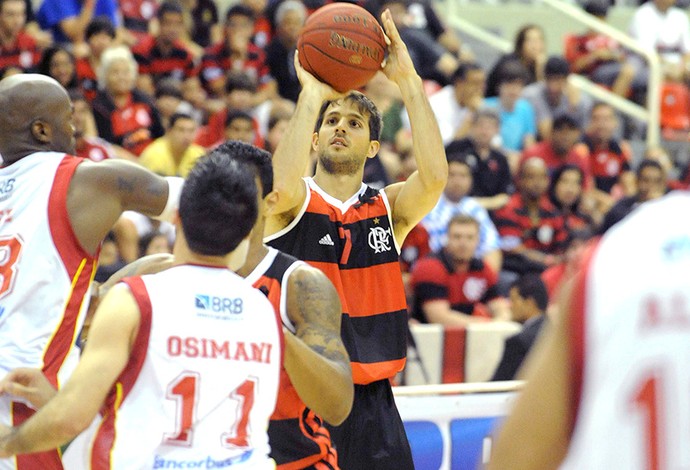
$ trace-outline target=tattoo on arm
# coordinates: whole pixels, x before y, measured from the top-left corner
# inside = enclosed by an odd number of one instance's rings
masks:
[[[117,187],[119,191],[123,192],[132,193],[135,189],[135,183],[134,179],[121,176],[118,176],[117,181]]]

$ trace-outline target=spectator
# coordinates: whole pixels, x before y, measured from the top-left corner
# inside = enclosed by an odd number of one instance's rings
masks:
[[[162,176],[175,176],[186,177],[196,162],[205,152],[204,148],[193,143],[194,137],[197,130],[197,122],[189,115],[175,112],[170,119],[170,126],[165,135],[155,140],[144,149],[139,158],[139,164]]]
[[[76,62],[76,73],[86,98],[91,102],[95,97],[98,91],[98,80],[96,72],[100,65],[101,55],[108,47],[112,46],[115,39],[116,33],[114,26],[107,17],[97,17],[92,20],[87,27],[85,34],[85,38],[90,53],[85,57],[78,58]]]
[[[511,157],[515,158],[516,153],[532,145],[535,141],[537,131],[535,114],[532,105],[526,100],[520,97],[528,76],[525,68],[518,62],[514,61],[508,63],[501,68],[498,89],[499,96],[487,98],[483,101],[485,106],[497,109],[501,118],[500,133],[503,148],[509,151]]]
[[[502,259],[497,231],[487,212],[474,198],[469,196],[472,186],[472,170],[467,157],[450,154],[448,158],[448,178],[445,188],[436,205],[429,214],[427,214],[421,222],[429,236],[429,245],[432,251],[439,251],[446,243],[446,236],[449,222],[455,215],[462,214],[470,216],[475,220],[479,228],[477,250],[472,256],[481,259],[496,272],[500,271]]]
[[[559,56],[552,56],[546,62],[543,81],[539,81],[528,86],[522,91],[522,97],[528,100],[532,105],[535,111],[538,133],[541,140],[550,140],[553,126],[553,121],[556,116],[567,114],[574,118],[580,128],[584,128],[588,120],[592,105],[592,100],[586,95],[582,95],[578,89],[568,84],[567,80],[570,73],[570,67],[567,61]]]
[[[520,278],[510,289],[510,297],[513,319],[523,325],[522,331],[506,339],[502,357],[493,376],[492,381],[514,380],[525,358],[533,346],[547,319],[546,312],[549,300],[545,285],[538,275],[528,274]]]
[[[559,262],[563,244],[567,239],[567,232],[564,218],[549,200],[547,194],[549,179],[545,162],[538,158],[529,158],[520,165],[517,177],[518,192],[512,196],[508,204],[494,214],[494,220],[500,236],[504,257],[503,268],[506,272],[503,276],[503,286],[510,285],[520,275],[530,272],[540,273],[547,267]]]
[[[411,0],[408,5],[408,11],[410,18],[410,27],[421,29],[429,33],[432,38],[462,62],[467,56],[460,39],[453,28],[449,28],[443,21],[436,12],[434,4],[431,0]]]
[[[548,194],[551,202],[561,213],[565,220],[565,227],[568,231],[592,228],[594,224],[592,217],[582,211],[580,208],[583,198],[584,186],[584,174],[582,170],[579,166],[572,164],[565,164],[555,170],[551,179]]]
[[[182,89],[181,84],[178,80],[169,77],[158,81],[156,85],[155,100],[155,105],[159,112],[162,125],[167,130],[170,126],[170,119],[178,111],[187,113],[194,118],[191,105],[183,101]]]
[[[252,36],[252,42],[258,47],[264,49],[270,43],[273,38],[273,34],[277,27],[274,21],[276,17],[275,10],[271,8],[271,14],[268,13],[268,0],[240,0],[236,3],[248,7],[253,11],[255,20],[254,23],[254,28]],[[278,2],[272,0],[271,3],[278,7],[282,4],[282,0]]]
[[[444,87],[430,97],[430,104],[438,122],[444,144],[445,146],[452,141],[466,136],[471,125],[473,113],[481,107],[483,98],[483,90],[485,83],[485,73],[479,64],[475,63],[461,64],[451,78],[452,84]],[[407,125],[409,129],[409,120],[405,119]]]
[[[307,16],[307,9],[300,0],[288,0],[280,4],[276,11],[276,35],[266,47],[266,62],[272,76],[278,84],[278,93],[284,98],[296,102],[301,87],[294,68],[294,58],[298,36]]]
[[[413,318],[423,323],[437,323],[447,326],[465,326],[473,322],[485,320],[484,309],[477,305],[481,303],[489,307],[494,317],[505,319],[508,317],[507,305],[497,294],[495,288],[498,277],[495,271],[475,255],[479,241],[479,223],[468,215],[455,215],[447,225],[447,242],[430,256],[417,261],[412,271],[412,286],[414,299]]]
[[[471,194],[486,210],[496,210],[504,206],[508,202],[512,178],[507,157],[502,151],[494,147],[493,143],[498,135],[500,124],[499,114],[491,109],[481,109],[474,114],[472,127],[468,137],[451,142],[446,148],[446,155],[460,155],[464,156],[472,171],[472,178],[473,182]]]
[[[42,29],[51,30],[55,42],[64,43],[81,44],[84,40],[84,35],[88,25],[95,16],[106,16],[114,25],[119,26],[118,5],[115,0],[93,0],[81,2],[77,0],[43,0],[36,16],[38,22]]]
[[[137,65],[130,51],[124,45],[107,49],[102,55],[100,67],[98,73],[100,90],[92,104],[99,135],[110,142],[121,146],[135,155],[139,155],[147,145],[164,133],[158,111],[150,99],[144,94],[135,88]]]
[[[265,138],[264,147],[265,150],[272,154],[275,150],[278,144],[283,137],[287,128],[291,113],[277,112],[272,112],[268,124],[268,131]]]
[[[221,40],[222,36],[222,32],[219,23],[219,19],[218,10],[216,4],[213,0],[185,0],[183,2],[190,12],[192,23],[190,35],[192,42],[204,48]]]
[[[121,258],[115,236],[112,231],[107,234],[102,243],[98,258],[98,267],[94,279],[97,282],[102,283],[106,281],[109,277],[120,269],[125,266],[125,262]]]
[[[639,205],[643,203],[663,196],[667,191],[667,175],[661,164],[655,160],[645,159],[639,165],[636,172],[636,179],[637,191],[633,196],[625,197],[618,201],[606,214],[600,229],[600,233],[603,233],[627,216],[634,209]]]
[[[168,253],[172,253],[172,248],[167,236],[163,233],[154,231],[140,238],[139,243],[139,256],[142,257],[155,254]]]
[[[251,42],[255,18],[253,11],[242,5],[231,6],[226,14],[224,36],[222,41],[211,46],[207,49],[202,59],[201,68],[201,77],[210,93],[221,97],[226,86],[226,74],[231,71],[242,71],[248,74],[259,86],[258,92],[252,97],[252,107],[277,96],[277,85],[275,81],[270,75],[263,50]]]
[[[577,121],[569,115],[565,114],[555,117],[551,139],[540,142],[526,149],[522,154],[521,161],[535,157],[543,160],[551,175],[557,168],[567,163],[574,164],[581,168],[585,176],[585,184],[587,188],[592,188],[592,176],[588,151],[586,146],[580,143],[581,131]]]
[[[672,81],[682,81],[688,78],[690,62],[690,23],[686,14],[683,10],[674,6],[676,0],[652,0],[640,6],[635,12],[629,27],[629,32],[632,37],[637,40],[640,46],[658,52],[666,79]],[[647,66],[642,58],[636,56],[632,58],[637,73],[646,73]]]
[[[89,159],[96,162],[116,157],[115,151],[110,143],[98,137],[92,112],[89,104],[82,92],[76,91],[71,91],[70,96],[73,106],[73,120],[76,156]]]
[[[380,3],[379,15],[386,9],[390,10],[394,21],[407,47],[415,67],[422,79],[435,81],[444,86],[450,83],[453,75],[459,65],[458,59],[440,44],[425,30],[411,27],[411,19],[408,12],[408,0],[385,0]]]
[[[494,97],[498,95],[498,90],[501,76],[503,73],[503,69],[508,63],[517,61],[523,65],[527,71],[526,84],[531,84],[543,78],[543,70],[546,59],[546,52],[543,28],[536,25],[530,24],[521,28],[518,32],[515,39],[514,52],[505,55],[500,58],[491,70],[488,76],[485,96],[490,97]]]
[[[66,47],[59,45],[54,45],[44,51],[36,68],[38,73],[52,77],[60,83],[67,91],[79,89],[79,83],[76,71],[76,65],[74,56]]]
[[[158,4],[158,0],[119,0],[119,4],[123,20],[123,25],[136,40],[136,42],[146,37],[151,28],[151,24],[155,23]]]
[[[611,88],[613,92],[623,97],[628,97],[632,89],[634,96],[644,96],[649,76],[645,73],[637,73],[634,65],[628,61],[626,52],[618,42],[607,35],[601,34],[594,30],[589,30],[583,34],[573,37],[572,46],[567,48],[566,57],[574,72],[588,77],[593,81]],[[586,3],[584,8],[586,12],[605,22],[607,17],[609,7],[608,3],[601,0],[591,0]]]
[[[25,71],[30,69],[38,63],[40,56],[40,49],[35,40],[25,29],[27,17],[26,12],[26,4],[24,0],[0,0],[0,68],[12,66],[20,68]]]
[[[198,80],[197,73],[197,68],[192,54],[181,41],[184,30],[183,7],[177,0],[166,0],[158,8],[157,17],[159,24],[159,33],[154,37],[149,35],[132,49],[139,66],[139,75],[136,88],[152,96],[155,94],[155,83],[164,78],[170,77],[180,80]]]
[[[250,114],[239,110],[229,111],[227,115],[224,136],[225,140],[235,140],[252,144],[255,140],[254,121]]]

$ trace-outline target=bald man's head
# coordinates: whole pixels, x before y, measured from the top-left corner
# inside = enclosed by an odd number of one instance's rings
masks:
[[[544,160],[538,157],[530,157],[521,164],[518,175],[519,188],[524,198],[533,200],[541,198],[547,192],[549,181],[548,170]]]
[[[3,111],[0,115],[0,152],[6,165],[37,151],[52,151],[74,153],[74,129],[71,121],[72,111],[70,99],[65,89],[55,80],[47,76],[35,74],[19,74],[0,80],[0,107]]]

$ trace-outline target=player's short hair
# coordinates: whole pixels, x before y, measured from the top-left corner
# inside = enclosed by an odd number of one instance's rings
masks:
[[[179,212],[183,231],[189,248],[195,253],[212,256],[223,256],[233,251],[250,232],[256,221],[258,213],[255,174],[252,168],[242,164],[234,158],[239,154],[262,151],[248,144],[233,141],[225,143],[198,160],[187,178],[180,197]]]
[[[342,99],[355,103],[362,114],[368,117],[369,134],[370,141],[378,141],[380,137],[381,131],[383,126],[383,122],[381,113],[371,99],[359,92],[355,91],[351,91]],[[315,132],[318,132],[323,123],[324,118],[327,108],[339,100],[327,100],[322,105],[315,128]]]
[[[273,175],[272,158],[270,153],[264,150],[254,147],[254,151],[250,152],[228,152],[232,159],[244,165],[251,167],[254,172],[261,182],[262,188],[262,198],[269,194],[273,189]],[[230,145],[235,141],[227,141],[217,148],[219,149]]]
[[[519,295],[524,299],[533,299],[541,312],[545,312],[548,305],[548,293],[545,285],[541,278],[538,274],[525,274],[512,284],[511,288],[517,289]]]

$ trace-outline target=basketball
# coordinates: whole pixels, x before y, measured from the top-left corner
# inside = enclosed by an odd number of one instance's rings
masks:
[[[381,67],[385,54],[386,46],[382,28],[374,17],[362,7],[347,3],[333,3],[320,8],[308,18],[298,39],[297,47],[301,64],[304,69],[339,92],[360,88],[370,80]]]

